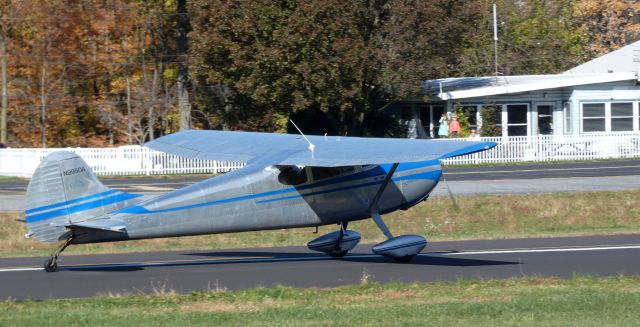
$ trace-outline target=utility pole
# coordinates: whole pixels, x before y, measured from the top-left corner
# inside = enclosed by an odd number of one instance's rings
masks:
[[[494,44],[494,59],[495,75],[497,76],[499,75],[498,66],[498,40],[497,19],[497,10],[495,2],[493,5],[493,30],[494,38],[493,36]]]
[[[7,57],[6,40],[0,31],[0,63],[1,85],[1,101],[0,124],[0,143],[7,143],[7,121],[8,99],[8,82],[7,61]]]

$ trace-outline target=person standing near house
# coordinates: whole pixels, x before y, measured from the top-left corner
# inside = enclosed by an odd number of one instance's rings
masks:
[[[476,129],[474,128],[472,128],[470,132],[469,138],[475,140],[479,140],[480,138],[479,134],[478,134]]]
[[[438,136],[440,138],[447,138],[449,133],[449,124],[446,113],[443,113],[439,121]]]
[[[452,117],[452,119],[449,124],[449,132],[451,133],[451,137],[453,138],[457,138],[459,133],[460,133],[461,129],[459,122],[458,122],[456,114],[455,113]]]

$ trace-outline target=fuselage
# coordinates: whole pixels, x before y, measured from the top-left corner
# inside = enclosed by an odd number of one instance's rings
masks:
[[[268,166],[249,165],[245,168],[212,178],[117,211],[109,214],[110,218],[126,222],[128,239],[138,239],[177,236],[316,226],[363,219],[370,217],[370,204],[392,165],[353,166],[328,168],[324,167]],[[391,181],[384,191],[377,206],[380,213],[409,208],[427,197],[437,184],[442,174],[441,164],[436,160],[426,162],[404,163],[399,165]],[[85,239],[82,243],[118,240],[102,238],[98,239]]]

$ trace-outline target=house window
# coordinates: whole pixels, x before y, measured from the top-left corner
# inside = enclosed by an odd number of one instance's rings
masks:
[[[510,104],[506,106],[507,116],[507,126],[508,136],[524,136],[528,135],[528,105],[524,104]]]
[[[536,104],[537,118],[537,134],[542,135],[549,135],[553,134],[553,130],[554,126],[553,121],[553,116],[554,106],[551,104]]]
[[[591,132],[622,132],[635,131],[638,127],[634,125],[634,119],[637,119],[637,113],[634,112],[634,102],[605,102],[601,103],[582,103],[582,132],[588,133]]]
[[[434,138],[438,137],[439,120],[441,117],[442,113],[446,112],[444,106],[440,105],[431,105],[429,106],[421,107],[420,116],[422,126],[427,133],[429,137]]]
[[[582,106],[582,132],[606,132],[606,112],[605,103],[583,103]]]
[[[615,132],[618,131],[633,131],[633,103],[628,102],[626,103],[611,103],[611,131]]]

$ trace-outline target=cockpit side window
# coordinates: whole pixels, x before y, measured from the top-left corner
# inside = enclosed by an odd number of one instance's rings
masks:
[[[307,173],[304,167],[292,166],[275,166],[281,171],[278,175],[278,180],[281,184],[288,185],[293,185],[293,186],[302,184],[308,182]]]
[[[356,166],[343,166],[339,167],[310,167],[312,176],[314,181],[322,180],[325,179],[345,174],[353,172],[356,170]]]

